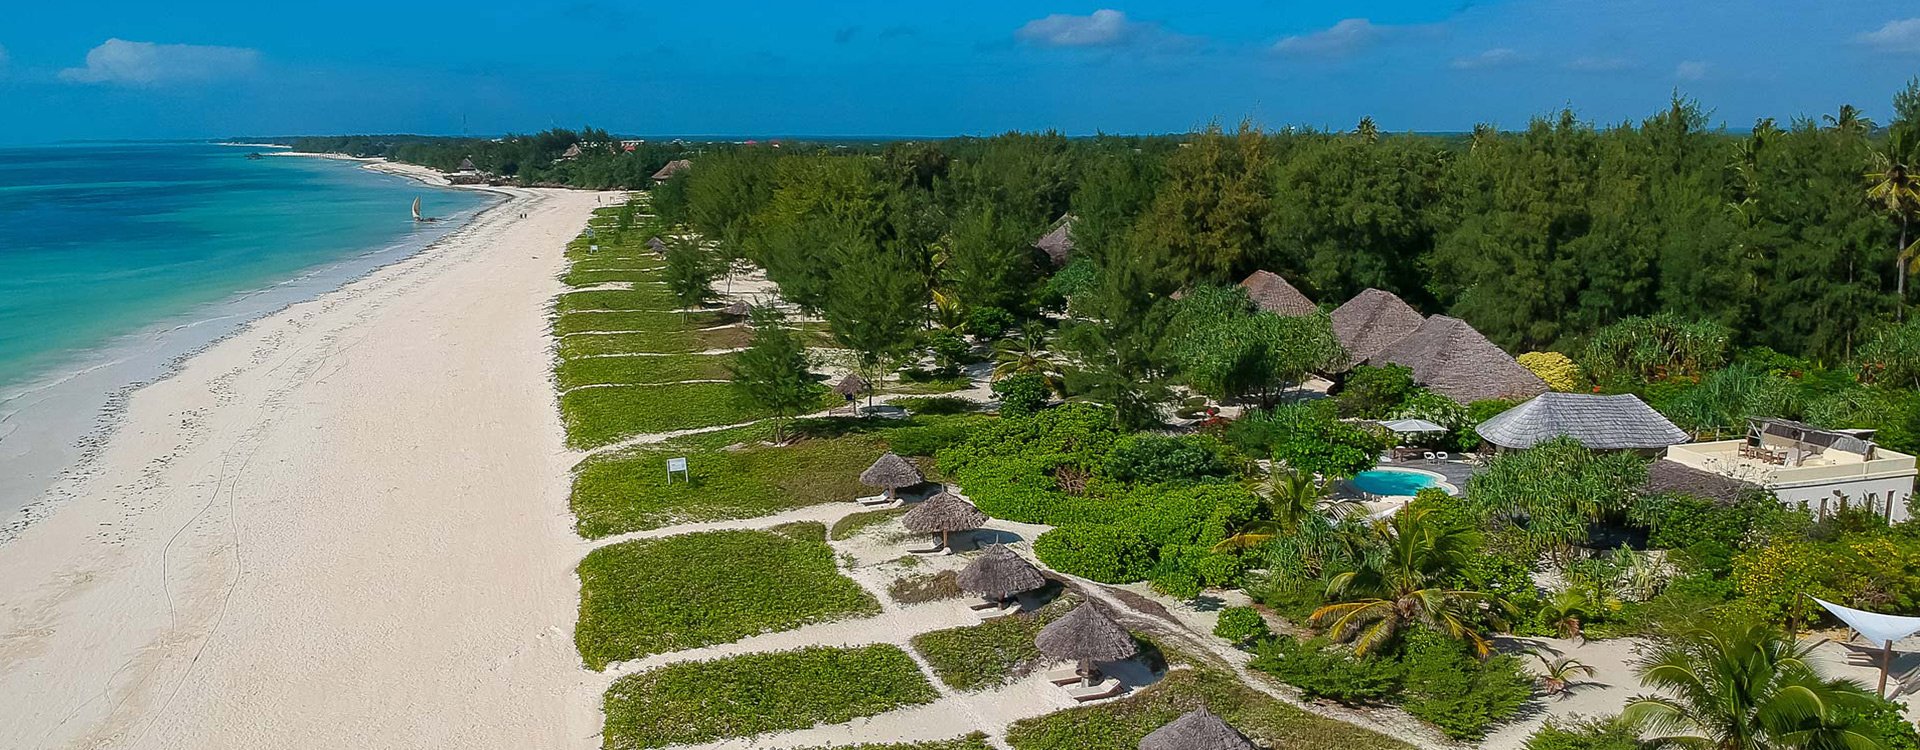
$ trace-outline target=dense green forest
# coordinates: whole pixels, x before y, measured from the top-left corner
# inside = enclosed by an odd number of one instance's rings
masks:
[[[566,186],[599,189],[647,187],[650,176],[670,161],[690,157],[704,145],[681,142],[639,142],[630,151],[621,146],[621,140],[603,130],[587,127],[579,131],[553,129],[529,135],[509,135],[498,139],[405,135],[318,136],[278,139],[297,150],[367,157],[381,157],[452,172],[469,157],[479,169],[527,185]],[[562,159],[570,146],[581,144],[579,157]]]

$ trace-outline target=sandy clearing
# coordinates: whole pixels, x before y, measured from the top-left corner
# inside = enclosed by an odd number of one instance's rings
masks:
[[[0,706],[0,747],[272,748],[589,747],[597,745],[599,679],[582,669],[570,641],[578,592],[572,569],[581,549],[565,506],[569,455],[554,402],[545,309],[559,291],[563,248],[606,194],[508,189],[512,199],[434,247],[328,295],[268,317],[190,360],[178,375],[134,393],[121,425],[90,472],[70,488],[75,498],[0,551]]]

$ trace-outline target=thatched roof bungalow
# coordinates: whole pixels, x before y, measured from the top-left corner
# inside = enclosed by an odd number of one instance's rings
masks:
[[[1364,362],[1368,365],[1399,365],[1409,368],[1416,383],[1463,404],[1481,400],[1529,398],[1546,392],[1549,388],[1540,378],[1464,321],[1456,318],[1436,315],[1429,318],[1410,334],[1385,347]]]
[[[1330,317],[1334,333],[1349,355],[1349,361],[1358,364],[1417,330],[1427,320],[1423,315],[1395,294],[1370,287],[1333,310]]]
[[[1560,437],[1570,437],[1592,450],[1629,450],[1652,453],[1689,440],[1690,435],[1632,394],[1605,395],[1547,392],[1497,415],[1478,425],[1476,431],[1491,444],[1505,449],[1524,449]]]
[[[1138,745],[1139,750],[1255,750],[1255,744],[1219,717],[1203,707],[1187,713],[1145,736]]]
[[[1065,214],[1055,222],[1049,232],[1036,241],[1035,247],[1046,254],[1052,264],[1057,267],[1063,266],[1069,261],[1073,248],[1073,240],[1071,234],[1071,228],[1077,218],[1071,214]]]
[[[1046,578],[1035,566],[1005,546],[996,544],[987,548],[984,553],[970,563],[957,574],[956,581],[962,590],[987,598],[999,601],[1046,586]]]
[[[1313,301],[1279,275],[1265,270],[1256,270],[1238,285],[1247,290],[1249,296],[1261,310],[1284,316],[1302,316],[1314,314],[1318,309]]]
[[[683,159],[671,161],[651,176],[651,180],[655,182],[664,182],[680,172],[688,169],[692,166],[690,160]]]

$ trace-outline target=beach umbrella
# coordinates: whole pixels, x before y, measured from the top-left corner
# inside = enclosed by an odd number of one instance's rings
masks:
[[[1018,594],[1038,589],[1046,585],[1046,579],[1036,567],[1004,545],[995,544],[987,548],[984,553],[971,562],[957,574],[956,581],[962,590],[998,601],[1003,601]]]
[[[924,476],[915,465],[890,451],[885,453],[859,476],[859,481],[864,485],[881,489],[888,498],[894,498],[897,490],[918,485],[925,482]]]
[[[739,317],[744,317],[750,314],[751,308],[746,302],[735,302],[723,308],[722,312],[727,315]]]
[[[1088,602],[1048,625],[1034,639],[1035,646],[1042,652],[1055,658],[1078,661],[1078,669],[1088,687],[1098,683],[1099,671],[1093,667],[1095,662],[1111,662],[1130,658],[1138,652],[1138,647],[1131,634]]]
[[[932,497],[916,505],[903,516],[902,522],[906,529],[915,533],[941,533],[943,546],[948,546],[950,532],[978,529],[988,520],[988,516],[970,503],[954,494],[943,490]]]
[[[650,238],[646,243],[649,248],[657,254],[664,255],[668,249],[666,244],[659,237],[655,236]]]
[[[1183,715],[1145,736],[1138,745],[1139,750],[1254,750],[1255,745],[1243,735],[1219,717],[1202,707]]]
[[[1378,422],[1381,426],[1394,433],[1406,434],[1448,432],[1447,428],[1427,420],[1414,418],[1406,419],[1389,420]]]
[[[831,388],[832,392],[841,395],[851,404],[860,394],[870,392],[872,387],[869,381],[857,373],[849,373]]]

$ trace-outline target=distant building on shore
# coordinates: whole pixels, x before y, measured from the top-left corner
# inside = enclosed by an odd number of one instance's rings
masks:
[[[469,156],[463,159],[456,171],[446,177],[451,184],[484,184],[490,181],[493,176],[477,167]]]
[[[1056,267],[1064,266],[1070,260],[1073,247],[1071,230],[1076,218],[1070,213],[1061,216],[1053,225],[1049,232],[1036,241],[1035,247],[1047,256],[1052,265]]]
[[[1750,419],[1746,438],[1670,446],[1663,460],[1756,486],[1775,495],[1781,502],[1823,516],[1848,508],[1864,508],[1893,522],[1907,520],[1917,471],[1914,456],[1882,448],[1872,441],[1872,430],[1826,430],[1787,419]]]
[[[671,161],[651,176],[653,182],[657,183],[666,181],[675,175],[690,168],[691,164],[690,160],[682,159]]]

